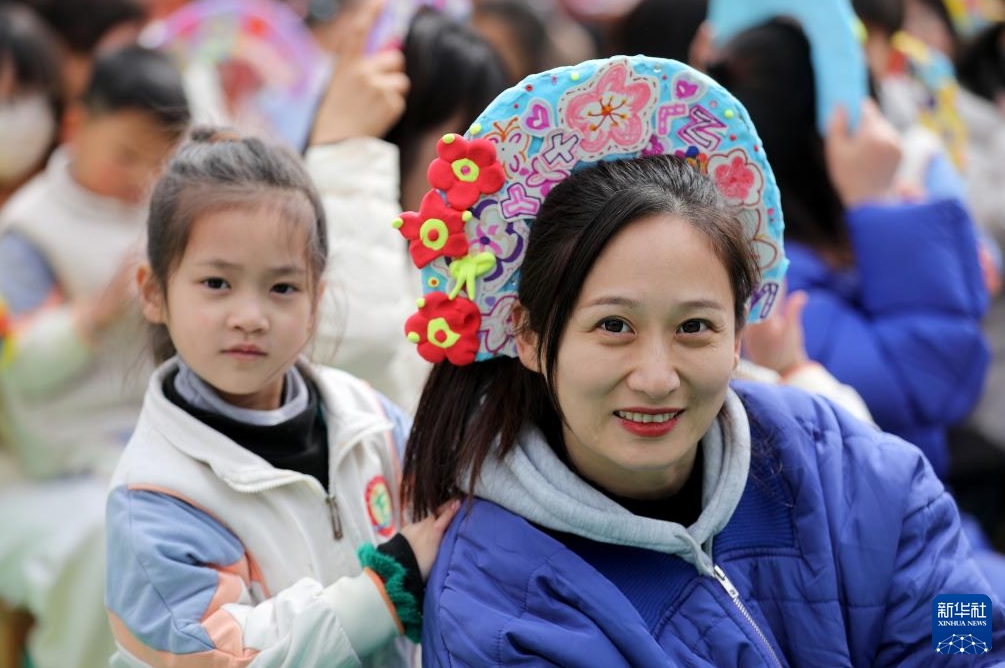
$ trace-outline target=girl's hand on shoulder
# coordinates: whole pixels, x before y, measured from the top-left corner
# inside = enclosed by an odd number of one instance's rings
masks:
[[[435,513],[420,521],[409,524],[401,529],[401,533],[407,540],[415,556],[424,582],[426,581],[437,556],[443,536],[460,507],[461,500],[454,500],[444,504],[437,509]]]
[[[884,199],[890,195],[894,185],[894,178],[902,156],[900,137],[898,132],[881,113],[874,101],[868,99],[863,102],[858,127],[853,131],[849,128],[846,110],[839,108],[834,112],[829,122],[825,143],[826,160],[829,174],[836,191],[846,208]]]

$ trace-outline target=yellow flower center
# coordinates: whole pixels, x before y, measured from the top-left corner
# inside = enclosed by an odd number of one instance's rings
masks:
[[[452,169],[455,175],[460,181],[469,183],[477,180],[480,171],[478,165],[470,159],[465,158],[452,162]]]
[[[424,246],[432,250],[437,251],[441,250],[446,245],[449,234],[449,230],[446,224],[440,219],[431,218],[424,222],[420,229],[420,238]]]
[[[427,329],[427,340],[434,345],[443,349],[447,349],[451,347],[460,339],[460,335],[452,330],[445,319],[441,317],[430,320]]]

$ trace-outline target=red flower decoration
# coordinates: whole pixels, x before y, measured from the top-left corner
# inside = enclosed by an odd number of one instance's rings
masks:
[[[458,367],[474,363],[479,346],[478,333],[481,321],[481,315],[477,306],[471,301],[460,296],[452,300],[443,292],[434,292],[419,300],[419,311],[406,320],[405,331],[410,341],[417,344],[419,354],[429,362],[436,363],[446,360]]]
[[[411,212],[404,213],[392,223],[406,239],[410,240],[409,250],[416,266],[421,268],[433,260],[441,256],[457,258],[467,255],[469,246],[465,233],[465,224],[473,215],[467,211],[459,211],[447,205],[437,191],[432,190],[423,197],[419,213]]]
[[[471,207],[481,195],[495,193],[503,187],[505,177],[502,165],[497,161],[495,144],[485,138],[468,141],[456,134],[447,134],[438,142],[437,149],[439,157],[431,163],[427,173],[427,178],[433,187],[444,191],[449,204],[460,211]]]

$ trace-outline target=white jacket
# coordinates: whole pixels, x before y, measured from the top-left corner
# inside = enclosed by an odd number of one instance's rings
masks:
[[[407,666],[408,642],[392,642],[403,629],[377,575],[361,569],[355,551],[363,544],[387,541],[399,528],[398,484],[400,472],[395,436],[402,439],[376,393],[362,382],[340,371],[301,364],[300,369],[319,389],[329,436],[330,496],[312,476],[279,469],[197,420],[165,397],[162,383],[178,365],[173,359],[160,367],[150,381],[139,423],[114,475],[107,511],[109,561],[106,603],[119,650],[111,666],[215,665],[265,667]]]
[[[305,163],[322,197],[328,221],[329,255],[326,276],[327,285],[311,359],[342,369],[366,381],[410,413],[414,411],[429,367],[405,336],[404,321],[417,310],[416,299],[422,295],[420,274],[409,259],[406,242],[391,225],[400,214],[398,152],[394,145],[374,138],[351,138],[333,144],[309,148]]]

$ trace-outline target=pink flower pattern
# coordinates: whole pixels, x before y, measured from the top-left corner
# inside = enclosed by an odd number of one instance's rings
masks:
[[[746,152],[741,148],[736,148],[726,154],[714,154],[708,158],[707,169],[723,195],[730,204],[735,205],[750,206],[755,204],[759,201],[764,184],[764,178],[759,168],[751,162]]]
[[[658,81],[634,72],[625,61],[616,61],[582,86],[571,89],[563,96],[559,104],[559,114],[564,117],[567,126],[577,131],[583,137],[579,146],[584,159],[597,159],[611,153],[638,151],[646,145],[651,134],[650,128],[652,111],[658,99]]]

